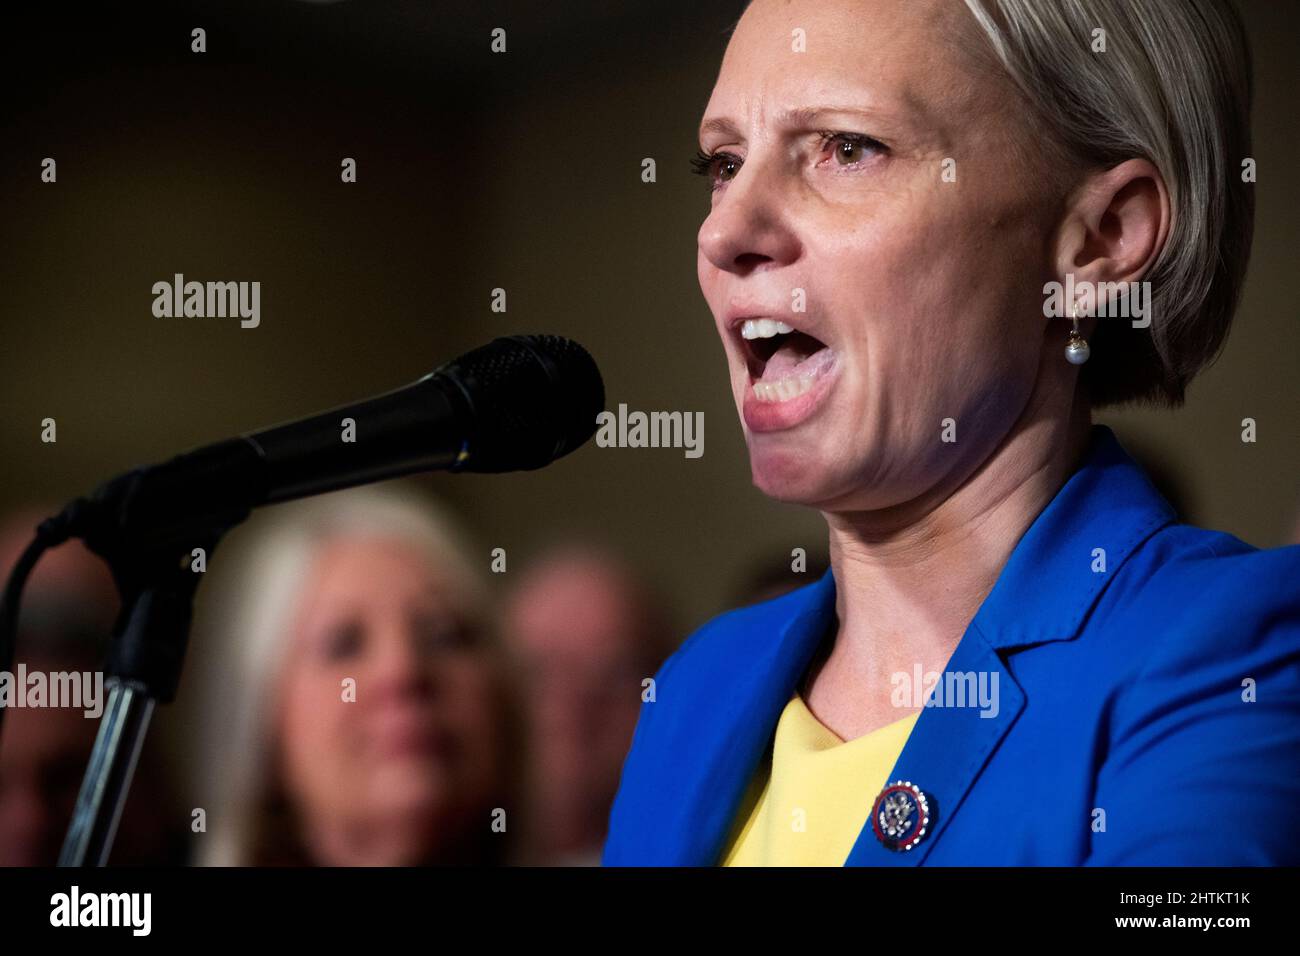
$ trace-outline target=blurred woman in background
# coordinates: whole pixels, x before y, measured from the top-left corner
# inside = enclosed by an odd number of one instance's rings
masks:
[[[214,581],[200,604],[195,651],[213,662],[204,675],[206,744],[195,806],[207,808],[207,834],[197,836],[197,861],[217,865],[403,865],[504,863],[510,853],[515,724],[482,583],[458,534],[423,500],[405,497],[390,486],[337,493],[272,509],[234,535],[214,562]]]

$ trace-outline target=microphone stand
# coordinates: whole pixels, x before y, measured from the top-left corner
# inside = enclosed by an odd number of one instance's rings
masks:
[[[108,699],[75,808],[58,861],[59,866],[106,865],[155,704],[171,702],[175,697],[189,636],[193,598],[203,574],[191,570],[191,549],[202,548],[208,559],[224,533],[247,516],[247,509],[238,514],[205,518],[185,529],[173,529],[162,542],[133,540],[125,534],[86,535],[86,544],[109,563],[122,601],[104,669]]]

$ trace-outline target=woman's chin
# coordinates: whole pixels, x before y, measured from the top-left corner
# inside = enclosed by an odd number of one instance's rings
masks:
[[[445,774],[435,768],[390,763],[379,768],[373,773],[371,791],[374,803],[393,813],[412,812],[428,812],[448,802],[450,797],[448,780]]]
[[[869,510],[888,507],[907,498],[896,486],[881,479],[866,479],[862,468],[854,469],[839,456],[792,443],[779,446],[772,443],[760,442],[750,446],[751,479],[755,487],[769,498],[785,503],[803,506],[826,512]]]
[[[815,461],[810,459],[806,451],[796,448],[750,447],[751,480],[757,489],[770,498],[787,503],[813,506],[824,499],[827,492],[824,469],[818,468]]]

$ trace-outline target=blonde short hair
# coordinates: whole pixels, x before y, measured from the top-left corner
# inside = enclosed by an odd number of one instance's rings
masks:
[[[1171,198],[1172,222],[1166,243],[1145,278],[1151,285],[1151,325],[1141,330],[1122,320],[1100,318],[1092,337],[1092,358],[1083,368],[1083,381],[1095,406],[1135,401],[1178,406],[1192,377],[1213,361],[1224,343],[1241,291],[1250,251],[1254,214],[1253,184],[1244,181],[1243,162],[1250,157],[1251,58],[1244,30],[1229,0],[965,0],[997,57],[1047,136],[1048,160],[1089,168],[1107,168],[1130,158],[1145,158],[1160,170]],[[1105,31],[1106,52],[1093,52],[1097,29]]]

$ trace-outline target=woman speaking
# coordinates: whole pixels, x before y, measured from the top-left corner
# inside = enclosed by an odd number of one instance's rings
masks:
[[[1175,407],[1224,342],[1243,281],[1254,223],[1249,141],[1250,61],[1241,26],[1226,0],[756,0],[736,25],[701,125],[697,167],[710,184],[711,209],[698,233],[698,276],[724,348],[756,485],[770,497],[819,509],[828,525],[832,569],[820,580],[782,597],[722,615],[698,630],[660,669],[643,706],[610,820],[606,865],[1298,865],[1300,857],[1300,547],[1259,551],[1228,535],[1183,525],[1108,429],[1091,424],[1093,408],[1140,401]]]

